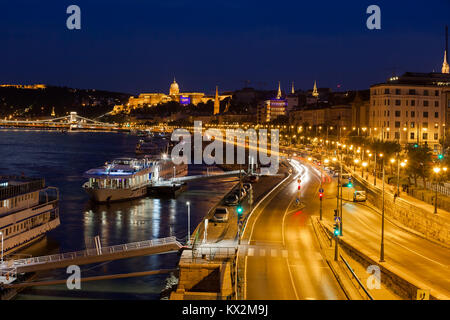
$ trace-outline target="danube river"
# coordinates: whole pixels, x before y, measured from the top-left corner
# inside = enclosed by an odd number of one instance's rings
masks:
[[[186,200],[191,202],[191,231],[200,222],[206,213],[231,187],[234,179],[230,178],[219,180],[190,183],[187,191],[174,199],[144,198],[137,200],[108,205],[95,205],[91,203],[81,187],[85,180],[82,176],[84,171],[102,165],[105,161],[124,156],[133,157],[135,145],[139,137],[123,133],[85,132],[74,132],[64,133],[48,131],[0,130],[0,149],[2,157],[0,165],[0,175],[20,175],[44,177],[48,185],[58,187],[60,191],[60,213],[61,225],[49,233],[46,238],[30,247],[21,253],[37,255],[80,250],[94,247],[93,238],[99,234],[103,246],[173,236],[181,240],[186,238],[187,228],[187,213]],[[166,275],[143,277],[81,283],[81,290],[68,290],[65,285],[35,287],[24,290],[17,299],[72,299],[159,299],[161,290],[165,287]],[[175,267],[178,261],[178,254],[165,254],[109,262],[81,267],[83,277],[105,274],[125,273]],[[67,275],[64,269],[39,273],[38,280],[65,279]],[[189,174],[198,174],[205,171],[205,167],[189,167]]]

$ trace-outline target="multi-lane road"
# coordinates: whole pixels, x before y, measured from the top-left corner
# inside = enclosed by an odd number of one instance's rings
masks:
[[[246,228],[242,238],[241,254],[245,256],[243,260],[245,277],[245,299],[347,299],[322,255],[311,222],[310,216],[319,214],[319,203],[318,190],[320,186],[320,171],[308,164],[298,163],[297,167],[298,173],[294,172],[280,187],[272,191],[254,212],[252,218]],[[385,224],[385,260],[395,266],[402,276],[407,276],[426,288],[432,288],[450,298],[450,250],[439,245],[426,240],[403,229],[387,220]],[[343,207],[344,239],[351,241],[367,254],[378,256],[380,248],[381,215],[366,205],[344,201]],[[336,181],[327,176],[323,185],[324,189],[323,211],[324,219],[331,222],[333,218],[333,211],[336,207]],[[295,201],[299,194],[303,206],[297,208]],[[297,174],[301,179],[301,191],[297,190]],[[353,191],[344,189],[343,194],[344,198]]]
[[[242,252],[246,255],[244,259],[245,279],[246,286],[244,290],[246,299],[300,299],[304,300],[333,299],[347,299],[321,254],[311,223],[310,216],[317,213],[318,207],[318,202],[312,200],[303,207],[297,207],[295,202],[298,192],[297,174],[294,172],[282,186],[272,192],[261,204],[254,213],[254,223],[248,225],[243,236],[243,248]],[[299,194],[302,199],[312,199],[317,193],[317,189],[320,183],[319,179],[310,172],[310,168],[303,166],[299,166],[300,176],[302,180],[302,187]]]

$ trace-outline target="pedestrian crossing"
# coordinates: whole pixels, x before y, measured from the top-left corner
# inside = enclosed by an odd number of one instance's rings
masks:
[[[289,250],[282,246],[276,247],[264,246],[258,245],[254,246],[250,245],[241,245],[239,249],[239,256],[255,257],[278,258],[300,259],[302,255],[300,251],[296,250]],[[307,256],[310,260],[313,256],[313,259],[319,261],[324,259],[319,252],[308,252]]]

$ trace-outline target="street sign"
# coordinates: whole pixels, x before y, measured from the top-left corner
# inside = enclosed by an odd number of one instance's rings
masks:
[[[429,300],[430,292],[430,290],[428,289],[418,289],[417,292],[417,300]]]
[[[351,175],[350,177],[349,175],[348,180],[351,181],[352,179]]]
[[[340,217],[336,216],[334,219],[335,222],[340,222]]]
[[[323,187],[322,189],[321,187],[319,190],[320,193],[323,193],[324,191]]]

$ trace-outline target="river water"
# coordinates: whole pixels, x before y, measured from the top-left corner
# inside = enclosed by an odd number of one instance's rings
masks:
[[[185,239],[187,232],[187,201],[191,202],[191,232],[207,212],[232,187],[234,178],[190,183],[188,190],[174,199],[168,198],[145,198],[108,205],[92,205],[81,187],[85,180],[82,176],[84,171],[101,165],[106,161],[117,157],[134,156],[134,150],[138,137],[124,133],[90,132],[74,132],[64,133],[50,131],[0,130],[0,175],[20,175],[44,177],[48,185],[58,187],[60,192],[60,213],[61,225],[56,229],[48,233],[46,238],[20,253],[42,255],[80,250],[93,247],[93,238],[99,234],[103,246],[174,236],[180,239]],[[17,298],[24,299],[160,299],[160,294],[165,285],[166,274],[156,276],[87,282],[81,284],[81,290],[68,290],[65,285],[42,286],[25,289]],[[83,277],[107,274],[125,273],[175,267],[178,261],[177,253],[167,254],[126,259],[81,267]],[[39,273],[38,280],[63,279],[68,278],[64,269]],[[202,166],[189,166],[189,174],[199,174],[207,170]]]

